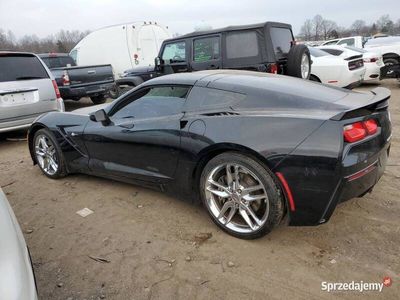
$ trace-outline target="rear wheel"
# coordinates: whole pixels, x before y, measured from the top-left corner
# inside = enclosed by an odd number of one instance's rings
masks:
[[[67,175],[64,159],[62,152],[55,138],[51,132],[47,129],[39,129],[35,134],[33,140],[33,146],[35,158],[40,168],[45,175],[49,177],[54,179],[63,177]]]
[[[394,74],[393,70],[390,69],[391,66],[396,65],[400,63],[400,60],[394,57],[390,57],[388,58],[384,58],[383,60],[386,67],[389,67],[388,72],[387,70],[386,76],[391,77],[395,77]]]
[[[208,162],[202,173],[200,181],[200,188],[202,200],[212,220],[221,228],[228,233],[236,237],[246,239],[254,239],[263,236],[271,231],[280,221],[283,215],[284,208],[282,196],[279,189],[269,172],[257,161],[247,156],[232,152],[228,152],[217,156]]]
[[[90,97],[91,101],[95,104],[102,104],[106,102],[106,98],[105,95],[100,95],[96,96]]]
[[[300,44],[301,45],[294,45],[289,52],[288,56],[287,67],[287,75],[304,79],[309,79],[311,71],[311,62],[310,53],[308,47],[304,45]]]

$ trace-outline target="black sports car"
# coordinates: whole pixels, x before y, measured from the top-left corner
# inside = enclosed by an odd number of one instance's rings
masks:
[[[377,87],[368,94],[330,87],[296,78],[254,72],[219,70],[163,76],[146,82],[109,104],[81,109],[68,113],[53,112],[40,116],[29,129],[29,147],[32,158],[49,178],[59,178],[71,173],[80,172],[155,187],[188,199],[201,199],[213,221],[225,231],[237,237],[249,239],[259,237],[271,231],[287,215],[288,225],[316,225],[327,222],[339,202],[363,195],[371,190],[383,173],[390,148],[391,126],[388,108],[389,90]]]

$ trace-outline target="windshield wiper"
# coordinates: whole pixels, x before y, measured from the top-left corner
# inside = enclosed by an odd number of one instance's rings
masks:
[[[45,79],[45,77],[31,76],[20,76],[22,77],[18,77],[14,80],[23,80],[38,79]]]

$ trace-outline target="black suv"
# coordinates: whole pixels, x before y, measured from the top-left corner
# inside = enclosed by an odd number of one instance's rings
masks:
[[[153,77],[180,72],[190,72],[209,69],[233,69],[248,70],[281,74],[308,79],[311,71],[311,61],[308,48],[304,45],[296,45],[292,31],[291,25],[277,22],[266,22],[260,24],[237,26],[230,26],[225,28],[206,31],[195,32],[164,41],[160,49],[159,55],[155,60],[155,67],[139,67],[126,71],[124,77],[116,81],[120,87],[135,86]]]

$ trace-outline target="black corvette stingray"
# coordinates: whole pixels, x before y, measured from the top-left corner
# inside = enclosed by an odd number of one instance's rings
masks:
[[[256,238],[270,232],[286,215],[289,225],[317,225],[328,221],[338,203],[368,193],[383,174],[390,148],[391,126],[388,108],[389,90],[378,87],[368,93],[360,93],[330,87],[296,78],[252,72],[223,70],[169,75],[148,81],[109,104],[82,109],[69,113],[48,113],[38,118],[29,129],[29,147],[32,158],[49,178],[59,178],[71,173],[85,173],[153,187],[190,199],[202,200],[213,221],[225,231],[239,238]]]

